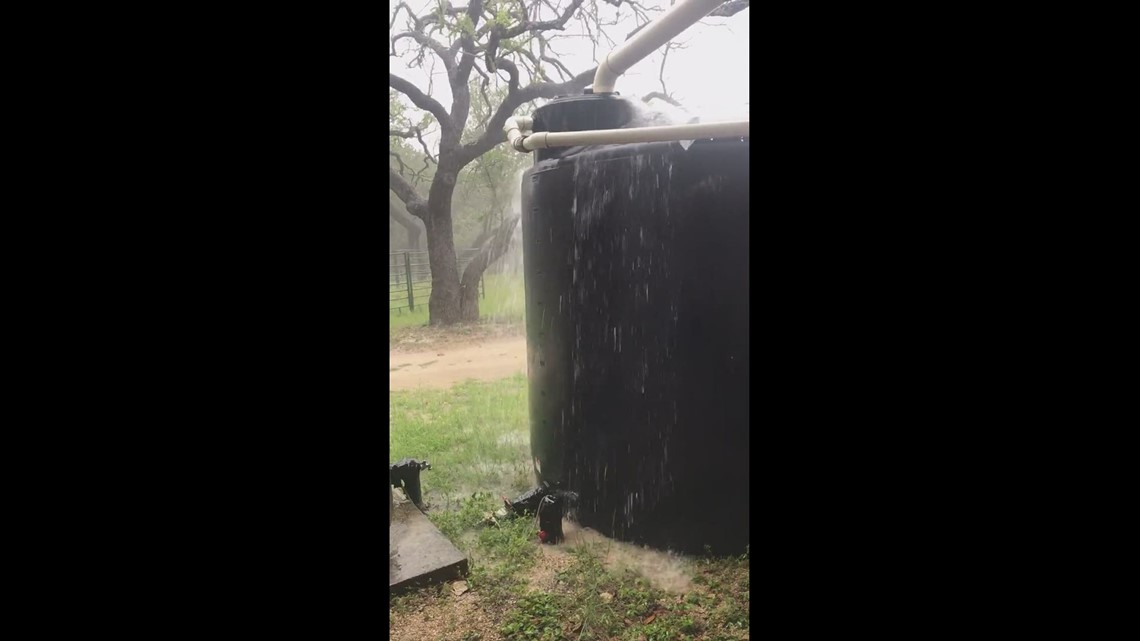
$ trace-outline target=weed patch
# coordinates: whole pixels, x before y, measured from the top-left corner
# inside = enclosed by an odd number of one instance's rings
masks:
[[[699,572],[722,593],[713,595],[702,590],[683,595],[670,594],[651,586],[645,578],[631,571],[611,572],[603,564],[604,550],[596,546],[582,546],[572,551],[573,563],[559,575],[561,587],[552,593],[531,593],[517,600],[506,616],[500,631],[510,641],[552,641],[560,639],[591,641],[618,639],[625,641],[661,641],[699,638],[736,640],[748,637],[748,601],[746,588],[743,594],[735,593],[747,579],[747,559],[703,559],[697,562]]]

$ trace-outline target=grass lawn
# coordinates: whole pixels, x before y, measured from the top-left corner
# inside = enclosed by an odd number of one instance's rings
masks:
[[[684,595],[671,594],[652,587],[645,579],[630,571],[611,572],[603,565],[601,549],[584,546],[572,551],[573,562],[559,574],[560,588],[548,593],[530,592],[517,599],[507,610],[501,630],[505,638],[550,641],[562,639],[642,641],[670,641],[680,639],[740,640],[749,638],[749,574],[747,557],[696,560],[693,564],[694,588]]]
[[[524,301],[523,278],[521,274],[486,274],[485,279],[485,297],[480,299],[480,320],[483,322],[505,324],[522,324],[524,316]],[[390,312],[389,324],[391,337],[392,333],[408,327],[422,327],[428,324],[428,300],[430,290],[423,293],[416,292],[416,310],[413,312],[406,309]]]
[[[429,519],[470,558],[469,595],[455,596],[446,585],[390,598],[391,632],[410,631],[421,622],[448,619],[447,641],[475,641],[474,625],[460,615],[461,603],[474,603],[493,628],[492,638],[544,641],[567,639],[586,640],[661,641],[677,639],[742,640],[749,638],[749,574],[747,557],[691,558],[685,562],[692,586],[683,594],[664,592],[633,571],[606,568],[602,543],[563,548],[571,556],[545,589],[535,589],[527,579],[549,561],[539,547],[533,519],[518,518],[487,525],[484,516],[502,506],[500,495],[514,496],[534,483],[530,464],[526,378],[521,374],[492,383],[469,382],[449,389],[390,392],[390,440],[392,461],[407,457],[429,460],[434,467],[421,475]]]
[[[390,455],[394,461],[404,458],[428,459],[433,469],[420,473],[425,499],[434,509],[456,508],[456,501],[477,491],[495,492],[513,497],[534,484],[530,461],[526,378],[519,375],[488,383],[469,382],[446,389],[415,390],[390,393]]]

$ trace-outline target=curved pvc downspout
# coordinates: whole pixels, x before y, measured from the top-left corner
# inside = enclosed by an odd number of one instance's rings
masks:
[[[725,0],[679,0],[640,32],[607,54],[597,69],[592,87],[594,94],[613,93],[617,78],[638,62],[646,57],[723,4]]]
[[[749,122],[745,121],[608,130],[568,132],[531,132],[533,118],[520,116],[508,118],[503,127],[511,148],[523,153],[543,148],[569,146],[650,142],[680,141],[719,137],[749,137]],[[597,69],[592,90],[593,94],[612,93],[617,78],[631,67],[721,5],[725,0],[680,0],[640,32],[608,54]]]

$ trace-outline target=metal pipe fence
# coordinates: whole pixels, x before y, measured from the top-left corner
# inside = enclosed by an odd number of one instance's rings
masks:
[[[413,313],[418,306],[426,307],[431,293],[431,272],[427,250],[408,250],[389,253],[389,312],[399,314],[406,310]],[[458,271],[460,276],[478,252],[478,248],[457,250]],[[485,298],[485,284],[482,275],[479,282],[480,295]]]

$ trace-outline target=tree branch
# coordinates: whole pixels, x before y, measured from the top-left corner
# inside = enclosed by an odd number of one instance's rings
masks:
[[[484,128],[487,120],[493,112],[494,108],[491,104],[487,91],[490,81],[490,77],[476,65],[472,68],[482,77],[482,81],[480,85],[480,93],[486,108],[483,116],[478,125]]]
[[[422,131],[420,127],[414,127],[406,131],[390,129],[390,137],[397,137],[407,139],[416,138],[424,152],[425,170],[428,166],[429,161],[438,165],[437,159],[431,152],[422,136]],[[390,155],[395,157],[400,161],[401,167],[401,176],[403,173],[403,168],[406,167],[401,157],[394,152],[390,151]],[[418,178],[423,169],[419,172],[414,172]]]
[[[389,27],[390,31],[394,25],[400,9],[401,8],[405,9],[408,15],[413,21],[416,29],[418,30],[422,29],[422,23],[415,15],[412,9],[408,6],[406,2],[399,2],[393,11]]]
[[[517,67],[513,62],[506,58],[502,58],[496,61],[496,68],[507,71],[509,77],[508,82],[508,92],[513,93],[519,90],[519,81],[520,77]]]
[[[404,162],[401,156],[396,152],[390,149],[389,153],[390,157],[392,157],[396,159],[400,166],[399,175],[403,176],[405,169],[412,171]]]
[[[672,47],[672,42],[667,42],[664,49],[659,74],[659,80],[664,94],[668,95],[668,91],[664,79],[664,73],[668,54]]]
[[[417,217],[426,222],[428,211],[427,203],[409,183],[393,169],[390,166],[390,179],[389,188],[404,204],[409,213]]]
[[[683,105],[668,95],[662,92],[651,92],[642,97],[642,101],[647,103],[656,98],[664,101],[676,107],[683,108]]]
[[[432,14],[419,19],[418,25],[422,26],[433,25],[439,26],[439,20],[437,14]],[[467,12],[468,7],[455,7],[450,5],[450,2],[444,10],[445,15],[454,16]]]
[[[505,140],[505,134],[502,129],[508,117],[521,105],[539,98],[551,99],[557,96],[580,92],[585,87],[591,83],[596,72],[596,67],[579,74],[569,81],[562,83],[535,83],[523,88],[517,88],[517,70],[512,76],[513,82],[508,94],[487,124],[484,132],[479,139],[462,147],[459,151],[459,167],[464,166]],[[501,59],[498,64],[506,69]]]
[[[560,76],[563,81],[573,78],[574,74],[560,61],[556,58],[547,55],[547,48],[551,48],[551,53],[555,53],[547,42],[545,38],[540,35],[535,35],[539,45],[539,59],[549,63],[557,70]]]
[[[533,32],[538,32],[552,30],[563,30],[566,23],[573,14],[582,4],[584,0],[573,0],[558,18],[554,20],[535,22],[531,22],[529,18],[525,18],[520,24],[514,27],[503,31],[502,38],[512,38],[528,31]]]
[[[529,60],[533,66],[530,70],[532,78],[536,77],[539,78],[545,82],[554,82],[540,69],[541,64],[538,58],[534,54],[526,50],[520,49],[514,52],[521,55]]]
[[[406,38],[412,38],[423,46],[430,48],[443,63],[446,69],[450,72],[456,67],[453,58],[448,56],[448,50],[440,43],[420,31],[413,31],[398,34],[391,39],[391,50],[393,56],[397,55],[395,47],[397,42],[401,39]]]
[[[708,14],[708,17],[730,17],[748,8],[751,0],[729,0],[712,12]]]
[[[425,156],[425,160],[429,160],[434,163],[438,164],[436,159],[429,149],[422,136],[422,131],[418,128],[414,128],[415,136],[423,149]],[[425,170],[427,166],[427,162],[425,162]]]
[[[404,228],[408,234],[409,244],[413,249],[418,249],[419,243],[419,238],[425,229],[423,222],[408,214],[397,199],[392,198],[390,192],[390,206],[389,210],[390,218]]]
[[[452,132],[457,128],[449,113],[440,103],[423,92],[410,82],[391,73],[390,74],[390,87],[406,95],[417,107],[430,113],[437,119],[443,132]]]
[[[463,111],[464,103],[456,91],[461,88],[466,100],[466,107],[469,108],[469,95],[466,90],[467,84],[476,55],[476,46],[473,35],[468,35],[465,31],[458,41],[461,46],[462,56],[453,76],[449,76],[455,98],[453,102],[452,114],[456,116],[458,121],[465,122],[466,116],[465,112],[462,118],[458,117],[457,111]],[[483,6],[483,0],[471,0],[468,8],[467,15],[472,24],[472,32],[480,20]]]

